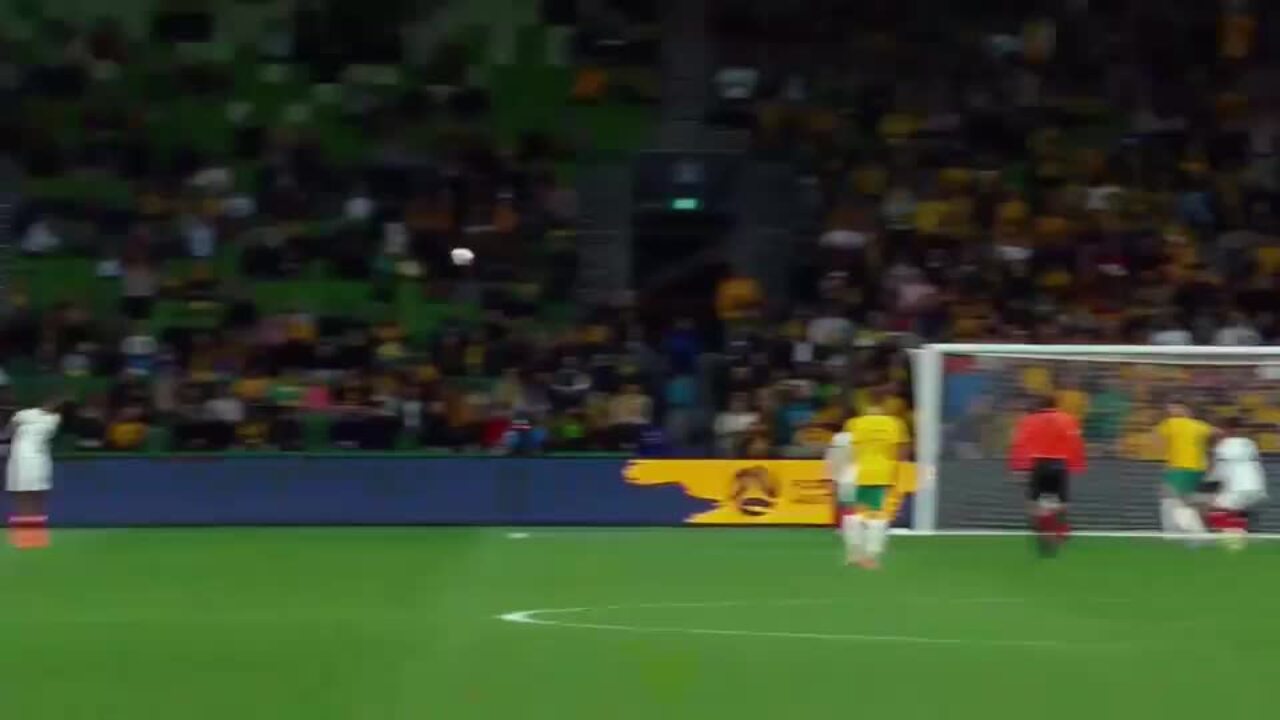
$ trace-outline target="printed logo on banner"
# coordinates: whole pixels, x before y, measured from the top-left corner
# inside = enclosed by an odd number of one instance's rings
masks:
[[[781,487],[777,478],[764,466],[754,465],[740,469],[734,473],[731,492],[731,498],[738,511],[746,516],[759,517],[767,515],[775,510],[781,493]]]
[[[687,495],[710,502],[711,508],[683,518],[687,524],[770,524],[825,525],[832,523],[833,502],[832,489],[824,462],[816,460],[637,460],[628,464],[624,472],[626,483],[642,486],[680,485]],[[898,485],[891,500],[896,510],[915,489],[915,467],[903,462]]]
[[[825,524],[830,522],[832,496],[824,465],[821,461],[802,460],[750,461],[724,460],[638,460],[628,464],[624,477],[629,484],[645,486],[680,484],[689,496],[708,501],[713,507],[685,518],[685,522],[692,524]]]

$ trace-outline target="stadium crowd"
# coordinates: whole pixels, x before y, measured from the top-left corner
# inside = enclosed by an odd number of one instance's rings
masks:
[[[750,126],[756,156],[794,162],[813,187],[812,222],[785,301],[768,297],[755,278],[730,276],[716,289],[714,323],[693,316],[652,324],[637,307],[579,308],[573,305],[577,200],[570,177],[572,157],[560,138],[530,131],[504,143],[468,129],[495,102],[484,89],[463,88],[442,101],[424,89],[436,80],[348,82],[345,96],[329,105],[286,97],[232,104],[211,130],[199,114],[237,80],[206,62],[179,63],[112,25],[41,24],[21,45],[10,39],[3,75],[9,95],[23,97],[5,135],[29,190],[13,221],[16,244],[3,336],[11,404],[33,400],[19,395],[70,388],[76,400],[67,441],[84,450],[354,449],[403,450],[714,452],[751,457],[815,454],[872,388],[890,388],[890,412],[909,416],[909,367],[901,348],[925,340],[1248,345],[1280,339],[1280,243],[1276,214],[1278,118],[1267,6],[1231,0],[1204,14],[1205,3],[1092,3],[1079,0],[979,13],[899,16],[887,3],[855,3],[770,25],[766,38],[750,10],[728,9],[712,23],[724,65],[712,80],[722,95],[711,120]],[[279,87],[287,70],[266,42],[242,66],[255,85]],[[442,115],[449,132],[426,143],[414,133]],[[455,266],[448,252],[457,245],[475,249],[476,263]],[[135,63],[146,68],[139,85],[119,79]],[[833,37],[834,13],[858,32]]]
[[[931,4],[927,13],[914,3],[826,3],[821,11],[772,7],[757,13],[726,10],[717,20],[725,38],[715,122],[750,126],[758,154],[799,164],[810,176],[820,223],[811,234],[813,244],[791,284],[796,315],[817,355],[843,363],[849,346],[878,333],[900,338],[976,342],[1259,345],[1280,340],[1280,240],[1276,218],[1277,163],[1276,25],[1273,6],[1234,0],[1220,3],[1053,2],[1016,5],[989,3]],[[1007,384],[1025,391],[1053,392],[1091,423],[1095,435],[1129,457],[1148,456],[1136,431],[1159,405],[1151,367],[1123,389],[1071,367],[1044,365]],[[1205,398],[1201,411],[1215,417],[1244,403],[1252,420],[1272,416],[1270,396],[1257,393],[1256,381],[1237,383],[1230,403]],[[1105,399],[1123,393],[1124,418],[1087,417],[1090,394]]]

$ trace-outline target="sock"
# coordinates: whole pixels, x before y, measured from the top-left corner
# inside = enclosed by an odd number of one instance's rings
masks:
[[[1071,529],[1070,525],[1067,519],[1067,515],[1065,510],[1058,510],[1054,515],[1054,532],[1060,539],[1064,539],[1069,536]]]
[[[874,518],[866,521],[867,527],[866,544],[868,555],[872,558],[878,558],[884,551],[887,545],[888,537],[888,520],[883,518]]]
[[[1198,512],[1193,508],[1183,503],[1179,502],[1177,506],[1174,510],[1174,517],[1177,528],[1183,532],[1194,535],[1200,535],[1206,532],[1204,525]]]
[[[1171,498],[1162,498],[1160,502],[1161,525],[1162,531],[1166,534],[1170,534],[1176,532],[1178,528],[1176,516],[1176,510],[1179,504],[1178,500]]]
[[[842,516],[842,533],[846,552],[853,557],[862,556],[866,540],[865,526],[861,518],[850,511]]]
[[[1052,554],[1053,544],[1050,540],[1052,529],[1052,517],[1045,512],[1043,508],[1036,506],[1028,516],[1028,521],[1031,532],[1031,538],[1038,553],[1043,556]]]
[[[1056,532],[1057,526],[1056,519],[1054,514],[1041,511],[1035,516],[1035,529],[1040,534],[1052,534]]]

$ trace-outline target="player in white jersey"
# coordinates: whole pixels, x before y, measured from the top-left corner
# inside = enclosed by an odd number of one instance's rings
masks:
[[[855,462],[852,433],[840,432],[833,437],[825,455],[825,460],[828,473],[834,485],[834,493],[839,531],[843,540],[847,562],[852,563],[862,556],[865,540],[862,524],[856,521],[853,515],[844,511],[854,501],[857,489],[857,466]]]
[[[1212,482],[1217,491],[1210,499],[1209,526],[1223,534],[1230,546],[1237,548],[1242,547],[1248,530],[1250,511],[1267,499],[1266,479],[1258,448],[1254,441],[1243,435],[1236,420],[1231,419],[1223,423],[1223,436],[1214,447],[1213,454]]]
[[[58,429],[61,419],[60,409],[63,403],[59,400],[49,400],[40,407],[21,410],[13,415],[8,424],[11,437],[6,473],[6,488],[13,502],[13,512],[9,520],[15,544],[30,546],[47,543],[47,523],[46,496],[52,485],[52,464],[51,441]]]

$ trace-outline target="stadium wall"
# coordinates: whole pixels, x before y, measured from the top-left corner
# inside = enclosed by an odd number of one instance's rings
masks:
[[[60,460],[55,467],[55,487],[49,505],[54,525],[73,527],[220,525],[491,525],[822,525],[831,520],[831,492],[820,461],[638,460],[611,458],[434,458],[265,455],[260,456],[144,457],[103,457]],[[899,500],[899,518],[910,518],[910,488]]]

